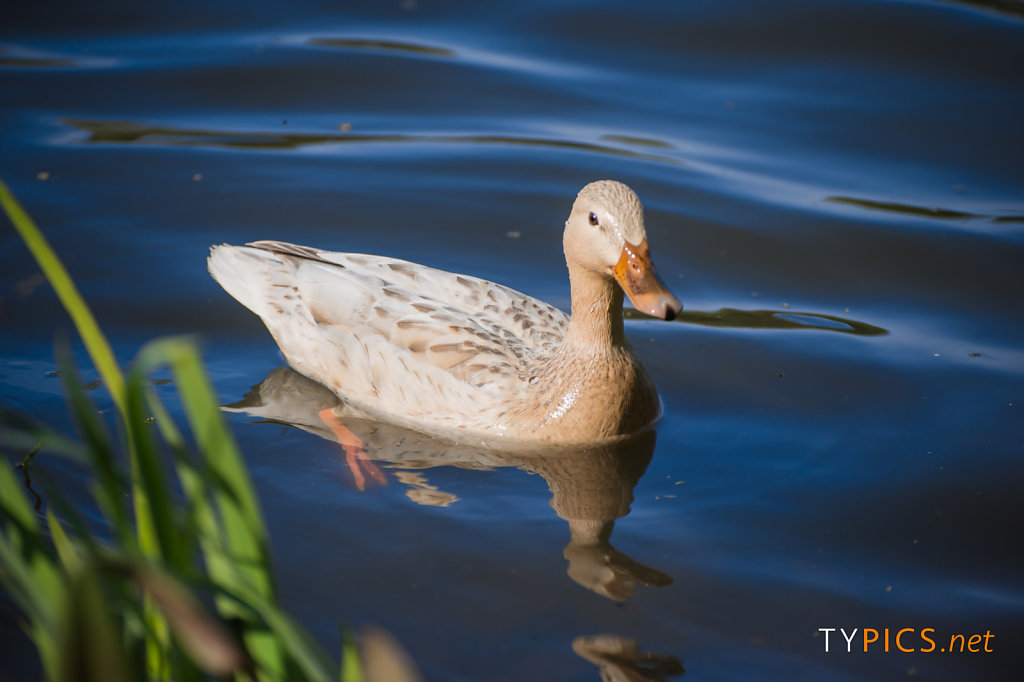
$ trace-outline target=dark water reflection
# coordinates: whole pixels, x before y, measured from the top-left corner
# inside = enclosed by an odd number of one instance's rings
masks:
[[[361,425],[390,485],[361,492],[351,487],[343,458],[306,417],[228,415],[262,494],[286,604],[330,651],[336,648],[338,622],[374,623],[393,631],[430,680],[572,680],[676,674],[684,658],[688,680],[1012,679],[1024,664],[1017,642],[1024,636],[1020,486],[1024,476],[1024,165],[1021,3],[870,0],[765,3],[541,2],[225,3],[19,3],[7,8],[0,26],[0,174],[46,230],[126,364],[146,339],[168,333],[198,334],[222,401],[235,401],[282,362],[262,323],[223,293],[204,271],[209,244],[270,239],[402,258],[499,282],[564,308],[570,304],[560,234],[574,194],[587,181],[608,177],[633,185],[647,208],[647,229],[657,270],[687,307],[676,324],[629,314],[626,332],[662,395],[666,410],[654,433],[600,453],[501,457]],[[65,317],[12,231],[0,226],[0,406],[70,430],[51,348]],[[823,652],[823,626],[994,634],[995,653]],[[24,679],[24,655],[9,655],[13,618],[0,607],[0,679]],[[81,473],[40,461],[84,503]],[[93,392],[101,410],[110,403],[101,387]]]

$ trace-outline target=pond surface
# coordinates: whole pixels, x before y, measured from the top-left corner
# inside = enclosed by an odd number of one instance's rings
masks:
[[[631,184],[645,204],[652,256],[687,312],[672,324],[631,316],[626,331],[658,387],[666,409],[656,431],[616,450],[519,459],[442,446],[364,424],[389,485],[356,490],[336,444],[277,415],[229,414],[262,496],[286,607],[333,652],[340,624],[378,624],[397,636],[429,680],[597,680],[616,666],[599,652],[629,643],[664,658],[647,678],[707,680],[1012,680],[1022,666],[1024,522],[1024,3],[1015,1],[529,2],[493,4],[395,0],[385,3],[104,3],[24,3],[6,10],[0,30],[0,174],[49,235],[126,363],[150,337],[197,334],[221,399],[234,404],[267,376],[293,381],[265,327],[206,275],[208,245],[274,239],[338,250],[390,255],[497,281],[566,309],[570,303],[560,233],[578,188],[606,176]],[[70,430],[53,361],[53,340],[69,323],[12,229],[0,231],[0,404]],[[32,668],[8,614],[2,618],[0,679],[21,679]],[[925,627],[941,650],[954,634],[990,634],[977,653],[921,652]],[[839,628],[858,631],[849,654]],[[881,636],[864,652],[865,628]]]

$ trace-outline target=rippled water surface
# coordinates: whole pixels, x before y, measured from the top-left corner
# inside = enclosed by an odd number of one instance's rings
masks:
[[[149,337],[197,333],[222,401],[241,404],[229,416],[262,495],[286,606],[333,652],[340,623],[382,625],[397,636],[429,680],[596,680],[634,665],[655,679],[747,680],[1012,679],[1019,674],[1024,620],[1022,474],[1024,470],[1024,3],[1014,1],[580,2],[463,3],[398,0],[385,3],[105,3],[22,3],[0,23],[0,173],[53,241],[126,363]],[[205,272],[208,245],[270,239],[400,257],[497,281],[567,309],[569,301],[560,230],[581,185],[604,176],[629,183],[645,202],[652,257],[687,311],[671,324],[631,315],[626,329],[666,405],[657,432],[605,451],[519,457],[448,447],[373,424],[360,425],[390,482],[363,492],[354,488],[336,443],[292,425],[327,397],[289,372],[263,324],[220,289]],[[0,404],[70,430],[53,361],[53,339],[69,323],[12,229],[0,231]],[[9,612],[0,621],[0,680],[33,675]],[[917,633],[931,627],[939,649],[955,634],[990,634],[987,652],[900,652],[893,638],[904,627],[903,648],[927,648]],[[837,630],[826,653],[822,628],[890,630],[889,652],[857,636],[850,654]],[[603,658],[601,634],[632,640],[658,663]],[[274,415],[269,397],[279,384],[295,388],[307,401]],[[250,389],[267,378],[261,415]]]

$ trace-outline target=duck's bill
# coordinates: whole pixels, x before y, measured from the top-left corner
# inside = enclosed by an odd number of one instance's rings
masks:
[[[682,304],[668,289],[657,275],[650,257],[646,238],[640,245],[636,246],[628,243],[624,245],[620,258],[613,270],[615,278],[635,307],[643,313],[666,320],[673,320],[682,309]]]

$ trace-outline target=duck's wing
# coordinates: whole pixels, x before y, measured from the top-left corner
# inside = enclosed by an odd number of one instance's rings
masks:
[[[540,350],[555,346],[562,340],[569,316],[553,306],[505,286],[472,276],[453,273],[398,259],[370,255],[327,251],[281,242],[267,240],[249,243],[250,246],[310,260],[337,265],[351,272],[378,280],[385,295],[391,294],[391,298],[408,297],[418,311],[423,312],[430,306],[438,306],[448,312],[467,314],[482,327],[504,339],[517,339],[527,346]]]
[[[562,312],[530,297],[486,281],[389,258],[322,251],[279,242],[258,242],[246,247],[221,246],[212,248],[209,263],[211,273],[232,296],[262,317],[291,365],[371,414],[407,416],[415,422],[429,416],[472,427],[473,418],[494,419],[481,405],[500,409],[501,401],[493,392],[517,391],[529,381],[536,358],[560,340],[568,319]]]

